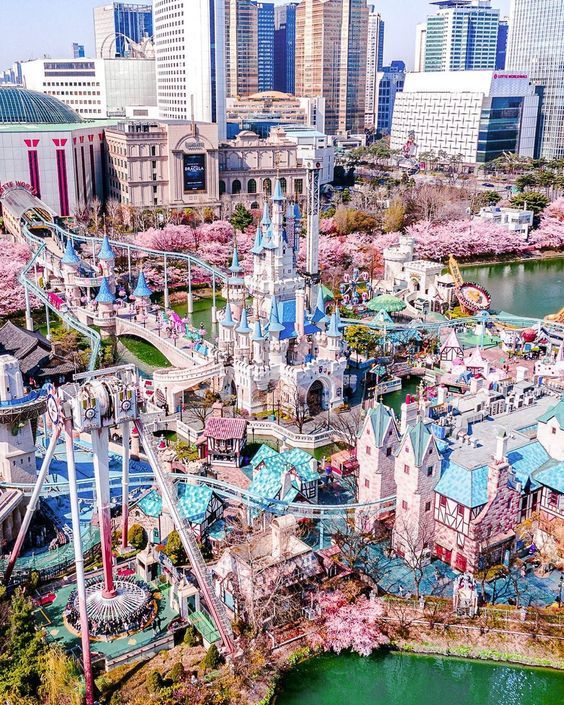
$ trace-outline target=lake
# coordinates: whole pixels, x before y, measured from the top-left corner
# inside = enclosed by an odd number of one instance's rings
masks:
[[[560,672],[471,660],[398,653],[390,653],[366,658],[347,653],[342,655],[326,654],[300,664],[283,679],[276,705],[554,705],[564,702],[564,674]]]

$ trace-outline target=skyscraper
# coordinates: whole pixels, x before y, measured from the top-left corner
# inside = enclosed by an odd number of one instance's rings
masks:
[[[374,6],[369,6],[369,12],[367,46],[366,73],[365,119],[365,126],[376,126],[377,118],[378,72],[382,71],[383,63],[384,31],[384,22]]]
[[[225,0],[154,0],[154,33],[157,80],[157,98],[160,116],[166,119],[190,120],[193,115],[196,120],[217,123],[220,139],[225,136]]]
[[[298,3],[293,3],[275,6],[274,51],[274,75],[273,86],[275,90],[293,94],[295,90],[295,62],[296,40],[296,11]]]
[[[498,34],[496,50],[496,64],[495,68],[498,70],[504,70],[506,66],[506,61],[507,47],[509,24],[508,18],[503,18],[499,20]]]
[[[432,3],[440,8],[437,13],[427,18],[425,43],[425,71],[451,71],[495,69],[498,36],[499,10],[491,7],[491,0],[438,0]]]
[[[226,66],[226,96],[231,97],[244,97],[257,93],[259,89],[258,80],[258,8],[252,0],[225,0],[226,24],[226,44],[225,48]]]
[[[390,65],[382,68],[377,75],[378,85],[376,119],[375,123],[378,133],[383,134],[389,134],[391,130],[394,107],[397,93],[402,91],[404,86],[406,73],[405,68],[405,63],[402,61],[392,61]]]
[[[425,55],[426,47],[427,23],[420,23],[416,25],[416,44],[415,49],[414,72],[420,72],[425,70]]]
[[[538,134],[538,151],[541,156],[548,159],[564,159],[564,0],[513,0],[511,7],[506,68],[512,71],[526,73],[541,93],[541,114]]]
[[[365,0],[302,0],[297,9],[296,28],[296,94],[302,96],[323,96],[326,100],[326,129],[329,134],[344,134],[348,132],[361,132],[364,128],[366,81],[366,54],[368,19],[368,9]]]
[[[151,37],[153,33],[152,4],[136,4],[120,2],[114,2],[94,8],[94,22],[96,57],[105,58],[124,57],[127,53],[127,38],[139,43],[145,35]]]
[[[258,12],[258,85],[259,91],[267,91],[272,90],[274,77],[274,4],[271,2],[255,2]]]

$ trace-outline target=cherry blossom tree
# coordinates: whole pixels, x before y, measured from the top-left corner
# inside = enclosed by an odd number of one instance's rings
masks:
[[[378,621],[385,611],[379,598],[368,598],[362,594],[352,605],[341,591],[336,590],[332,592],[323,592],[317,599],[317,605],[320,611],[320,616],[318,628],[310,637],[310,643],[314,646],[318,646],[327,651],[333,651],[339,653],[344,650],[349,649],[363,656],[368,656],[376,649],[388,642],[387,637],[381,632]]]
[[[31,256],[31,252],[27,246],[1,239],[0,254],[0,318],[6,317],[19,312],[25,308],[25,299],[24,290],[18,279],[19,275]],[[38,304],[32,297],[31,305],[36,308]]]

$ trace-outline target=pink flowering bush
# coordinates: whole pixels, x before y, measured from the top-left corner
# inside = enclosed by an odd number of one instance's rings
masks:
[[[545,248],[558,249],[564,247],[564,198],[559,198],[548,206],[543,213],[540,225],[538,229],[532,232],[529,239],[531,244],[534,244],[540,248]]]
[[[31,250],[25,245],[15,243],[5,240],[1,240],[0,253],[0,317],[6,317],[21,311],[25,308],[25,298],[23,286],[18,282],[18,277],[25,265],[31,257]],[[31,305],[35,307],[39,304],[32,298]]]
[[[363,656],[369,656],[374,650],[387,643],[388,639],[380,630],[378,621],[385,611],[379,598],[369,599],[362,594],[353,604],[349,603],[343,593],[337,590],[323,593],[317,598],[317,604],[321,612],[320,617],[319,628],[310,638],[311,646],[320,647],[327,651],[333,651],[337,654],[344,650],[349,649]]]

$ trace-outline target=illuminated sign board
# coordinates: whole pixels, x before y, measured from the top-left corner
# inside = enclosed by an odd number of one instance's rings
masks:
[[[202,191],[206,190],[206,154],[183,154],[183,172],[184,192]]]

